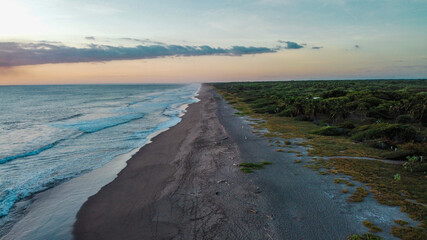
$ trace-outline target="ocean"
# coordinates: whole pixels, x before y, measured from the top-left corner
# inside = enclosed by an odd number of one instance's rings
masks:
[[[39,86],[4,86],[0,88],[0,228],[11,220],[13,211],[18,203],[27,199],[37,193],[54,187],[90,172],[103,166],[118,156],[134,151],[148,142],[155,132],[162,131],[179,123],[187,105],[197,101],[197,93],[201,84],[190,84],[186,85],[61,85]]]

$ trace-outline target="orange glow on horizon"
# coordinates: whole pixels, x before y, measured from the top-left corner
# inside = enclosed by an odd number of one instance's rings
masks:
[[[180,57],[122,61],[83,63],[68,63],[22,66],[11,68],[0,68],[0,85],[60,84],[86,84],[109,83],[175,83],[198,82],[226,81],[269,80],[314,79],[334,77],[349,76],[360,76],[360,72],[366,65],[371,66],[371,71],[380,70],[382,66],[377,65],[367,56],[363,57],[352,55],[343,55],[337,52],[328,52],[328,58],[323,52],[303,51],[281,51],[283,52],[235,57],[221,56]]]

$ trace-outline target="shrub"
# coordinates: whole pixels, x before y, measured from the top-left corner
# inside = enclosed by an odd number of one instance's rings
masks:
[[[336,126],[325,126],[327,127],[323,127],[318,130],[315,130],[310,133],[312,133],[320,135],[329,136],[334,136],[345,135],[346,133],[346,131],[344,129],[335,127]]]
[[[346,121],[341,124],[340,125],[341,128],[352,129],[356,128],[355,127],[355,126],[352,122]]]
[[[278,112],[278,107],[276,105],[272,104],[273,105],[267,105],[263,107],[257,108],[254,109],[254,112],[259,113],[266,113],[273,114]]]
[[[303,115],[301,115],[294,118],[294,119],[298,121],[311,121],[312,120],[309,116]]]
[[[397,118],[397,122],[401,124],[411,123],[413,120],[411,116],[406,114],[404,115],[399,115]]]
[[[336,89],[335,89],[322,93],[321,97],[324,98],[341,97],[346,95],[347,93],[348,92],[342,89],[338,88]]]
[[[414,127],[407,125],[396,124],[382,123],[375,123],[377,124],[365,125],[358,129],[361,131],[352,136],[352,139],[358,141],[363,141],[373,139],[385,138],[390,140],[394,140],[401,141],[399,140],[408,141],[414,139],[416,135],[416,131]]]
[[[401,146],[401,148],[409,152],[411,152],[412,155],[427,156],[427,142],[416,143],[410,142],[411,143],[407,143]]]
[[[294,110],[296,110],[292,107],[288,107],[290,108],[287,108],[279,113],[278,112],[278,116],[287,117],[293,117],[294,115]]]

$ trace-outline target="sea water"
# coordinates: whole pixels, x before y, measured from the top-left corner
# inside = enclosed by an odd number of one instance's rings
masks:
[[[187,85],[75,85],[41,86],[8,86],[0,87],[0,227],[7,222],[11,211],[21,201],[27,199],[36,193],[53,187],[101,167],[116,157],[131,152],[147,143],[152,135],[179,123],[187,105],[196,101],[195,97],[200,87],[199,83]]]

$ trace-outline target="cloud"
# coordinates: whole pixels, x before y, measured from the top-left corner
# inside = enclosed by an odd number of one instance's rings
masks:
[[[145,44],[152,44],[163,45],[166,44],[161,42],[155,41],[153,41],[147,38],[145,39],[130,38],[126,37],[125,38],[121,38],[118,40],[121,40],[137,42]]]
[[[123,60],[148,59],[153,58],[179,56],[198,56],[213,55],[236,56],[277,52],[279,50],[265,47],[254,47],[234,46],[230,48],[226,48],[205,46],[165,45],[148,45],[150,46],[139,45],[135,47],[130,47],[90,44],[83,48],[70,47],[60,44],[54,44],[43,42],[28,43],[8,42],[0,42],[0,67],[9,67],[25,65],[30,65],[54,63],[98,62],[104,61]]]
[[[319,50],[317,49],[321,49],[324,47],[322,46],[313,46],[312,49]]]
[[[93,36],[88,36],[84,38],[87,40],[95,40],[95,37]]]
[[[287,45],[283,48],[288,49],[297,49],[304,48],[304,46],[303,46],[304,44],[299,44],[295,42],[290,41],[286,41],[278,40],[279,43],[283,43]]]

